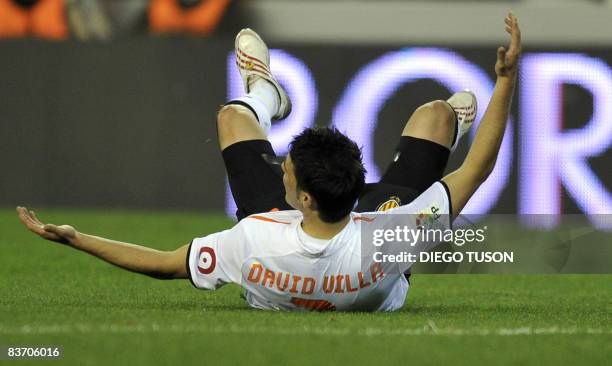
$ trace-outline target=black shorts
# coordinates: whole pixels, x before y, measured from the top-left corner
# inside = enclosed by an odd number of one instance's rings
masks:
[[[283,173],[280,165],[270,163],[263,156],[277,157],[269,141],[265,140],[249,140],[230,145],[222,151],[231,191],[237,206],[236,216],[239,220],[250,215],[275,210],[293,210],[285,201],[285,191],[282,179]]]
[[[355,211],[362,212],[383,211],[390,208],[410,203],[433,184],[442,178],[450,155],[450,149],[428,140],[407,136],[401,136],[392,161],[388,166],[379,182],[367,184],[358,201]]]
[[[450,153],[448,148],[427,140],[406,136],[402,136],[396,150],[393,160],[388,166],[379,183],[367,184],[358,201],[355,212],[369,212],[409,203],[433,184],[442,178]],[[272,163],[270,157],[276,157],[271,145],[267,140],[250,140],[232,144],[222,152],[232,193],[237,206],[236,216],[239,220],[252,214],[277,210],[292,210],[285,200],[285,192],[282,180],[283,173],[280,165]]]

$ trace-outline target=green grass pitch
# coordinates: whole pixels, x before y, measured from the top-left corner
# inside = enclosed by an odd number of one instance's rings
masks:
[[[159,281],[124,271],[72,249],[38,239],[23,228],[12,210],[5,209],[0,212],[0,345],[58,345],[63,347],[62,364],[232,365],[391,364],[474,365],[507,364],[526,365],[559,364],[588,365],[609,364],[612,354],[612,275],[415,275],[405,308],[395,313],[293,313],[266,312],[249,309],[241,298],[239,286],[227,286],[215,292],[195,290],[188,281]],[[220,215],[157,213],[121,211],[41,210],[39,215],[43,221],[72,224],[81,231],[162,249],[170,249],[188,243],[192,238],[229,227],[232,222]],[[55,361],[9,361],[15,365],[51,363]]]

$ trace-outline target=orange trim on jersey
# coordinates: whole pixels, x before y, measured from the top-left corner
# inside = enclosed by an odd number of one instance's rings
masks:
[[[356,216],[358,217],[354,217],[353,220],[354,221],[360,220],[368,222],[372,222],[376,219],[374,218],[369,218],[361,216]]]
[[[320,299],[309,299],[293,297],[291,299],[291,303],[295,305],[306,309],[311,310],[322,312],[329,311],[336,311],[336,308],[334,304],[328,301]]]
[[[267,217],[256,215],[252,215],[254,216],[250,216],[247,218],[252,218],[264,221],[277,223],[284,224],[291,224],[288,222],[278,221]]]

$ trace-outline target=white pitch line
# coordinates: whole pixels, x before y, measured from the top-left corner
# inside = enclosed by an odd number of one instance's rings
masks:
[[[105,333],[121,334],[144,333],[189,333],[212,334],[252,334],[275,335],[312,335],[345,336],[351,334],[368,337],[387,336],[487,336],[562,335],[612,335],[612,329],[593,328],[561,327],[556,326],[540,328],[529,327],[503,328],[456,328],[452,327],[442,328],[438,327],[430,321],[422,327],[394,329],[375,327],[369,327],[357,329],[348,328],[315,327],[307,326],[292,328],[245,326],[233,325],[208,327],[202,326],[178,325],[162,325],[157,323],[134,325],[110,324],[76,324],[70,325],[58,324],[44,325],[0,326],[0,335],[15,335],[70,334],[82,334]]]

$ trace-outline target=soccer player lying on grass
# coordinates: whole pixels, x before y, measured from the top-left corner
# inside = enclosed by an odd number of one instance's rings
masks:
[[[460,168],[442,178],[449,155],[476,117],[476,99],[471,92],[456,93],[446,101],[435,101],[419,107],[406,123],[395,156],[379,182],[366,185],[360,150],[355,143],[335,129],[308,129],[293,139],[286,159],[277,158],[266,136],[272,119],[283,119],[290,113],[291,103],[286,93],[270,73],[268,49],[259,36],[250,29],[241,30],[236,39],[236,59],[246,90],[246,96],[227,103],[219,112],[217,121],[220,146],[238,211],[239,222],[231,229],[196,239],[174,251],[166,252],[80,233],[69,225],[43,224],[32,211],[18,206],[19,217],[28,229],[45,239],[69,245],[125,269],[161,279],[189,279],[198,288],[213,290],[227,283],[237,283],[245,289],[247,302],[254,308],[291,310],[390,311],[403,306],[409,286],[406,275],[382,273],[380,266],[363,266],[360,225],[370,225],[376,219],[375,210],[416,215],[423,213],[446,229],[493,169],[503,136],[515,85],[518,61],[521,50],[520,33],[516,17],[509,13],[505,20],[506,30],[511,36],[510,49],[498,48],[495,68],[497,79],[492,97],[468,154]]]

